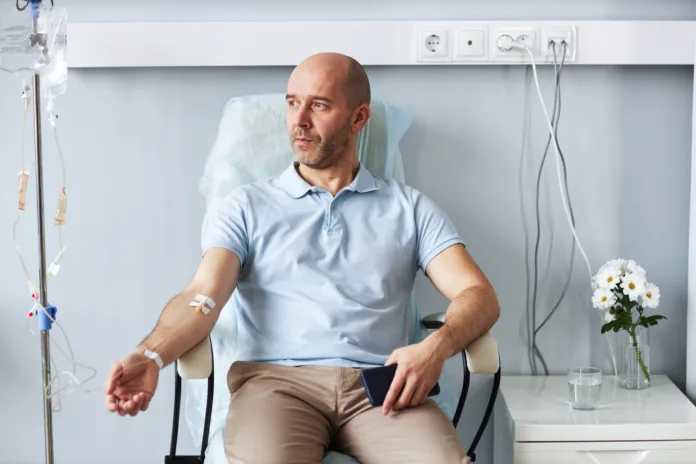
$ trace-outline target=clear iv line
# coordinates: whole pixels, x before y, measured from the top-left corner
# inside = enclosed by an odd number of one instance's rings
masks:
[[[22,213],[25,209],[26,205],[26,196],[28,185],[28,180],[29,174],[26,169],[25,160],[25,140],[27,117],[30,105],[28,93],[25,87],[22,97],[24,101],[24,113],[21,134],[21,154],[20,152],[21,160],[19,176],[19,204],[18,206],[19,212],[13,226],[13,237],[16,250],[28,284],[33,295],[35,291],[36,287],[32,280],[25,262],[22,256],[17,235],[17,228],[22,217]]]
[[[55,360],[52,356],[50,361],[56,374],[51,377],[44,389],[44,396],[56,401],[53,413],[62,410],[61,396],[79,388],[86,392],[99,391],[101,387],[86,389],[84,384],[96,377],[97,373],[96,369],[76,361],[73,350],[66,332],[62,326],[39,302],[39,288],[33,281],[21,253],[17,232],[18,226],[26,206],[29,172],[26,168],[25,147],[26,123],[31,100],[28,92],[30,88],[26,85],[22,97],[24,101],[24,114],[23,118],[20,160],[18,216],[13,226],[13,236],[16,250],[25,275],[34,304],[26,319],[26,325],[29,332],[36,337],[40,336],[30,328],[30,320],[38,315],[37,311],[41,311],[61,331],[67,347],[67,352],[57,343],[55,339],[51,338],[52,345],[68,360],[71,366],[70,370],[59,371]],[[53,99],[48,102],[49,119],[51,124],[61,166],[62,176],[62,186],[58,201],[54,221],[54,225],[58,227],[58,235],[60,246],[60,251],[47,270],[46,279],[56,275],[65,249],[62,232],[67,206],[66,181],[66,171],[62,151],[59,143],[56,125],[57,116],[53,113]],[[76,371],[77,366],[83,368],[93,373],[83,380],[78,379]],[[60,381],[64,376],[70,379],[67,385],[61,385]],[[58,382],[58,388],[54,389],[55,382]]]

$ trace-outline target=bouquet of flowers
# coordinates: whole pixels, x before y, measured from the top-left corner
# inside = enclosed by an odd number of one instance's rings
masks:
[[[641,353],[637,343],[636,330],[637,326],[648,327],[657,325],[658,321],[667,318],[661,315],[644,315],[645,308],[658,308],[660,297],[660,289],[652,283],[647,281],[646,271],[633,260],[615,259],[604,264],[593,278],[593,285],[594,293],[592,299],[593,306],[601,310],[605,310],[605,323],[601,329],[602,334],[612,329],[615,333],[622,329],[628,332],[636,355],[636,359],[646,379],[650,380],[649,373],[643,361]]]

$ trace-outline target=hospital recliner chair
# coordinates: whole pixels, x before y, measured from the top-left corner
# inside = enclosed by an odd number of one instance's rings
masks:
[[[170,452],[165,457],[165,464],[189,464],[193,463],[226,464],[223,451],[224,404],[230,400],[221,390],[226,386],[224,373],[234,359],[234,344],[228,346],[228,341],[235,340],[234,307],[223,309],[212,334],[176,361],[174,411]],[[289,148],[285,117],[287,106],[284,93],[235,97],[227,101],[219,127],[218,135],[208,158],[200,186],[207,202],[207,210],[213,210],[216,204],[226,193],[239,186],[282,171],[295,156]],[[406,111],[383,102],[372,100],[370,121],[358,136],[356,149],[360,162],[376,175],[405,182],[403,165],[398,146],[399,142],[410,126],[410,117]],[[462,352],[463,370],[461,393],[457,396],[460,382],[448,374],[449,361],[445,367],[441,379],[442,392],[435,399],[457,427],[469,389],[470,375],[478,373],[494,375],[493,386],[482,421],[468,449],[470,461],[475,461],[475,450],[490,419],[498,392],[501,372],[497,344],[490,333],[486,333]],[[444,324],[444,313],[432,314],[421,319],[414,294],[408,319],[416,332],[410,335],[411,343],[418,342],[425,330],[436,330]],[[189,430],[194,436],[194,443],[200,444],[200,456],[176,456],[180,416],[185,416]],[[354,459],[331,451],[324,458],[324,464],[357,463]],[[184,405],[185,415],[182,411],[182,379],[188,379]]]
[[[169,454],[165,458],[165,464],[204,464],[211,418],[214,383],[214,358],[210,338],[206,337],[202,342],[182,356],[175,364],[175,392],[172,434]],[[497,344],[491,333],[487,332],[469,346],[462,352],[463,368],[463,383],[460,398],[452,422],[457,427],[467,396],[471,374],[494,374],[493,386],[482,421],[467,451],[470,461],[475,461],[476,457],[475,450],[490,419],[499,388],[501,373],[499,354]],[[208,389],[204,428],[200,455],[177,456],[176,451],[179,431],[182,379],[208,379]],[[445,312],[425,316],[422,320],[423,327],[430,330],[436,330],[444,324]]]

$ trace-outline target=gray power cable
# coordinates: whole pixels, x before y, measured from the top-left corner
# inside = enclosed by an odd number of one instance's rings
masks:
[[[533,269],[533,284],[531,309],[529,306],[529,298],[527,298],[527,332],[529,344],[528,349],[528,356],[532,375],[537,375],[537,371],[536,356],[539,351],[536,345],[536,308],[537,294],[538,272],[538,258],[541,227],[540,224],[539,202],[540,198],[540,182],[543,169],[550,145],[552,139],[550,134],[549,136],[537,175],[535,202],[536,220],[536,236]],[[563,60],[559,69],[556,57],[555,48],[555,44],[553,42],[555,87],[554,94],[554,104],[552,112],[551,125],[554,129],[554,134],[557,130],[557,122],[560,112],[558,107],[560,86],[560,77],[562,70]],[[529,291],[529,282],[527,282],[527,291]],[[527,254],[525,259],[528,259]]]
[[[535,200],[536,222],[536,236],[534,252],[533,273],[533,289],[531,315],[531,336],[530,353],[532,375],[538,375],[537,356],[542,361],[542,365],[547,369],[546,364],[536,344],[536,326],[538,271],[539,264],[538,259],[541,235],[540,212],[540,189],[541,179],[545,162],[552,138],[549,134],[537,175]],[[556,45],[554,41],[552,48],[554,56],[554,74],[555,78],[554,101],[552,112],[551,123],[555,134],[557,130],[558,121],[560,117],[560,109],[558,105],[559,100],[560,80],[563,64],[565,60],[565,54],[559,69],[556,56]],[[551,240],[548,247],[552,248]],[[549,252],[549,261],[551,256]]]
[[[544,369],[545,375],[549,374],[547,363],[544,358],[536,343],[537,335],[558,309],[566,294],[570,283],[573,268],[575,251],[575,237],[572,243],[569,271],[564,287],[558,300],[552,309],[539,326],[536,325],[536,310],[538,271],[538,256],[540,236],[539,192],[541,176],[552,138],[550,134],[548,139],[537,177],[536,205],[537,235],[535,250],[534,273],[534,286],[532,302],[532,326],[533,330],[531,347],[532,363],[532,372],[534,376],[538,374],[536,359],[538,357]],[[560,80],[563,66],[565,61],[567,44],[562,41],[562,59],[559,68],[556,53],[556,44],[553,42],[554,65],[556,81],[552,124],[556,140],[558,140],[557,132],[561,109],[561,99]],[[565,158],[559,146],[559,153],[563,166],[565,190],[571,218],[571,222],[575,228],[575,221],[568,189],[568,179]]]

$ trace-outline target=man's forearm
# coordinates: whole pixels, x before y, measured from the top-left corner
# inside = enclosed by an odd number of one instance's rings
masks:
[[[491,328],[499,316],[500,309],[496,295],[491,287],[479,286],[473,286],[463,291],[453,299],[447,310],[445,318],[445,324],[426,338],[425,342],[432,345],[432,349],[438,352],[445,360],[459,353]]]
[[[224,297],[218,294],[205,294],[202,290],[190,286],[169,301],[163,310],[153,330],[135,350],[142,353],[146,350],[159,354],[165,366],[171,364],[209,335],[217,321],[221,306],[221,301]],[[189,305],[200,294],[207,296],[215,302],[215,307],[207,314],[196,311],[196,307]]]

